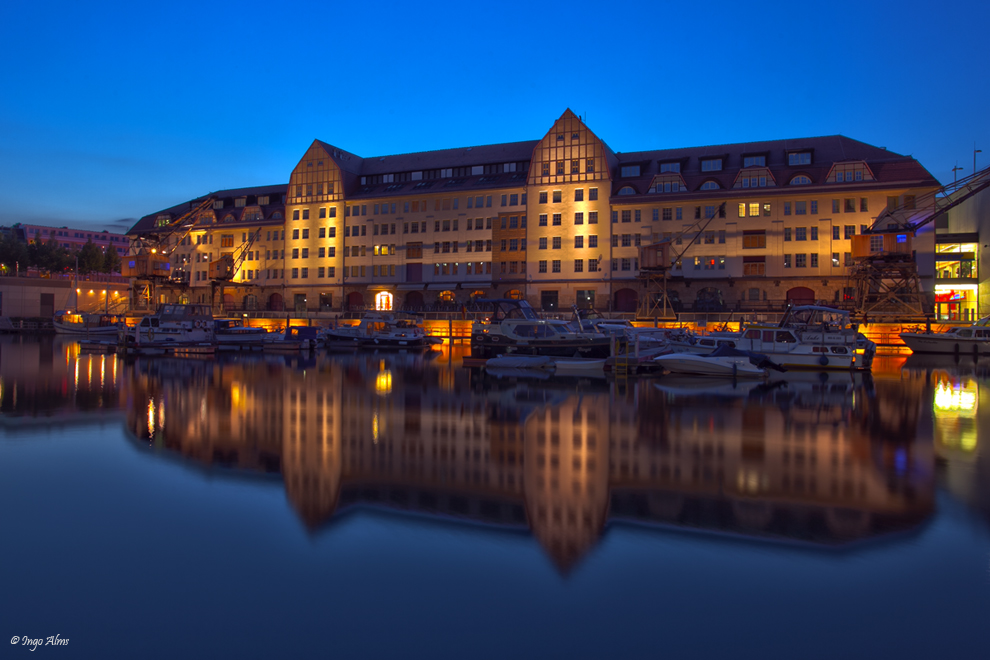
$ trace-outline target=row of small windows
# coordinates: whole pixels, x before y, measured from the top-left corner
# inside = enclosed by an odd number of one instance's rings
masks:
[[[558,160],[554,162],[554,171],[556,175],[561,176],[567,174],[568,165],[568,161],[562,160]],[[569,162],[569,174],[574,175],[581,174],[581,159],[571,159]],[[594,173],[596,169],[594,158],[584,159],[585,165],[584,173]],[[551,176],[551,161],[542,162],[541,175],[545,177]]]
[[[506,173],[524,173],[528,171],[530,164],[528,160],[515,162],[445,168],[407,172],[361,176],[361,185],[375,185],[385,183],[402,183],[412,181],[426,181],[474,176],[495,175]]]
[[[584,188],[579,188],[574,190],[574,202],[584,202]],[[598,188],[588,188],[588,201],[596,201],[599,199],[598,192]],[[539,191],[539,204],[547,204],[550,197],[550,191]],[[562,203],[562,191],[556,190],[552,192],[552,203]]]

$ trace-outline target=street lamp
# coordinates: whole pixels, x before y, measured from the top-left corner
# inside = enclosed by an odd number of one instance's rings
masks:
[[[953,171],[954,178],[954,182],[955,184],[957,180],[957,176],[956,172],[965,169],[957,165],[951,170]]]
[[[974,144],[973,161],[974,175],[976,172],[976,154],[981,153],[983,151],[975,148],[975,142]]]

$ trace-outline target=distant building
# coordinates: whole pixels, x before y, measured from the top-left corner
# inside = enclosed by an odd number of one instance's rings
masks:
[[[71,251],[77,251],[90,240],[104,250],[108,247],[113,247],[121,257],[127,254],[129,247],[129,240],[126,235],[107,231],[94,231],[90,229],[81,229],[65,227],[52,227],[40,225],[18,223],[9,228],[10,235],[26,243],[38,241],[47,242],[53,238],[61,245]]]
[[[934,288],[937,320],[972,321],[990,312],[990,251],[987,244],[990,237],[990,187],[968,198],[935,221],[935,268],[936,276]],[[953,195],[963,195],[967,192],[961,189]]]
[[[459,306],[478,296],[520,297],[545,310],[569,309],[572,304],[630,313],[649,308],[650,287],[640,275],[639,247],[668,239],[677,261],[668,290],[685,311],[759,310],[789,302],[851,302],[853,295],[851,238],[863,232],[890,202],[910,200],[940,186],[917,160],[841,136],[834,136],[616,154],[568,109],[540,140],[368,158],[359,157],[316,139],[282,185],[217,192],[212,210],[199,213],[192,231],[176,238],[171,267],[182,287],[169,296],[197,302],[210,300],[209,263],[227,253],[245,256],[227,294],[227,309],[310,310]],[[202,198],[143,217],[128,233],[136,238],[171,222],[197,205]],[[922,283],[931,284],[933,272],[923,272]],[[919,251],[933,248],[919,240]]]

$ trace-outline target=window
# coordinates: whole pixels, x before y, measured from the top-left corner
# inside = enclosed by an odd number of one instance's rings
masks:
[[[556,174],[558,175],[562,175],[566,172],[565,171],[564,161],[561,160],[556,162]]]
[[[552,222],[553,226],[560,226],[561,224],[562,214],[558,213],[554,213],[552,218]]]
[[[704,191],[711,190],[717,190],[721,188],[718,182],[709,180],[703,183],[700,189]]]
[[[641,210],[637,208],[634,212],[634,221],[637,222],[641,222]]]
[[[553,203],[560,203],[562,200],[562,191],[558,190],[554,191],[553,192],[553,197],[552,199]]]
[[[766,248],[766,230],[747,230],[743,232],[743,249],[757,249]]]
[[[726,240],[726,230],[719,230],[718,233],[718,243],[721,244],[725,244]]]
[[[751,156],[743,158],[743,167],[746,168],[766,165],[766,160],[765,156]]]
[[[540,260],[538,263],[538,272],[541,273],[547,273],[547,261],[545,260]]]
[[[589,201],[594,201],[598,200],[598,189],[596,188],[589,188],[589,193],[588,197]]]
[[[715,232],[710,230],[704,232],[704,244],[715,244]]]
[[[546,191],[543,191],[539,192],[539,203],[542,204],[546,204],[548,201],[548,194]]]
[[[747,276],[761,276],[765,275],[765,257],[761,256],[757,257],[743,257],[743,274]]]
[[[580,249],[584,247],[584,236],[574,236],[574,249]]]
[[[790,180],[790,185],[810,185],[812,182],[808,176],[804,175],[797,175]]]
[[[792,232],[791,228],[784,228],[783,233],[784,231],[784,241],[791,241],[792,239]]]
[[[598,235],[588,235],[588,248],[598,248]]]
[[[561,249],[561,237],[553,237],[552,240],[552,249]]]
[[[622,234],[621,237],[621,243],[622,247],[631,247],[631,234]]]
[[[855,225],[844,225],[844,234],[843,238],[848,240],[855,236],[856,230]]]
[[[630,165],[628,166],[622,166],[620,172],[620,176],[624,178],[631,177],[636,177],[640,176],[640,165]]]
[[[840,265],[840,254],[838,253],[832,253],[832,266],[835,267],[839,267]]]
[[[680,171],[680,162],[675,162],[671,163],[660,163],[660,173],[668,173],[666,172],[679,173]]]
[[[784,202],[784,209],[783,213],[786,217],[791,215],[791,203],[789,202]]]
[[[800,241],[807,241],[807,228],[803,227],[795,228],[795,240]]]
[[[309,249],[307,248],[302,248],[301,255],[302,259],[307,259],[309,256]]]
[[[552,273],[560,273],[561,271],[561,260],[553,260],[551,265],[552,271]]]
[[[795,267],[799,268],[803,268],[807,267],[807,254],[795,254]]]
[[[579,202],[583,201],[584,194],[583,196],[584,190],[582,189],[575,189],[574,194],[574,200],[575,202]]]
[[[584,263],[583,259],[574,259],[574,272],[579,273],[583,272]]]
[[[574,158],[571,162],[571,174],[579,174],[580,172],[579,160]]]
[[[586,173],[595,173],[595,162],[594,158],[587,158],[586,161]]]
[[[548,239],[545,237],[540,237],[539,240],[538,249],[542,250],[546,250],[548,247]]]
[[[588,214],[588,224],[598,224],[598,211],[590,211]]]
[[[832,239],[835,240],[839,240],[840,238],[840,228],[837,224],[832,227]]]
[[[860,212],[868,212],[869,208],[868,207],[868,198],[860,198]]]
[[[795,215],[807,215],[807,202],[803,201],[796,201],[795,204]]]
[[[676,207],[675,219],[679,221],[684,219],[683,218],[683,208],[681,207]]]
[[[544,227],[548,226],[548,214],[540,214],[539,217],[539,223],[538,221],[539,226]]]
[[[631,222],[632,215],[630,210],[621,210],[621,220],[623,223],[627,223]]]
[[[621,270],[623,271],[627,271],[631,270],[631,260],[627,258],[623,258],[621,261]]]
[[[722,158],[716,159],[705,159],[701,161],[701,168],[703,172],[714,171],[718,171],[722,170]]]
[[[662,221],[672,221],[672,210],[669,208],[663,208],[662,211]]]
[[[581,212],[576,212],[574,216],[574,224],[577,225],[583,225],[584,223],[583,213]]]
[[[788,154],[788,166],[794,166],[807,165],[811,163],[811,152],[793,152]]]
[[[813,269],[818,267],[818,257],[819,257],[818,253],[812,253],[810,256],[810,265]]]
[[[848,198],[844,200],[844,212],[849,213],[856,212],[856,200],[853,198]]]
[[[791,268],[792,266],[792,255],[790,254],[784,254],[783,257],[784,264],[784,268]]]
[[[810,240],[815,241],[819,240],[818,239],[818,227],[811,227],[810,230]]]
[[[848,267],[853,266],[854,264],[851,252],[844,252],[844,265]]]

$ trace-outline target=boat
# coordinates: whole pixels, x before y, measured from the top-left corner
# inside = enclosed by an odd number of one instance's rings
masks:
[[[118,352],[129,354],[156,355],[181,355],[210,354],[214,352],[216,347],[213,315],[209,305],[201,304],[164,304],[155,314],[143,317],[137,325],[130,327],[122,323],[118,327]]]
[[[962,326],[950,328],[944,332],[934,333],[930,331],[930,327],[923,332],[908,332],[900,333],[900,337],[912,352],[921,353],[971,355],[990,355],[990,316],[981,319],[969,326]]]
[[[214,319],[214,329],[216,341],[219,348],[223,349],[262,348],[263,343],[268,339],[270,333],[265,329],[245,326],[242,319]]]
[[[86,336],[105,336],[112,337],[118,335],[118,325],[122,319],[115,315],[104,313],[83,313],[70,310],[59,310],[53,317],[53,326],[57,334],[62,334]]]
[[[592,376],[604,374],[607,358],[554,358],[552,363],[554,368],[554,374],[560,376]]]
[[[269,335],[263,345],[263,350],[267,352],[282,353],[296,353],[315,349],[321,344],[320,328],[311,326],[287,326],[283,334]]]
[[[748,325],[731,339],[736,348],[765,355],[776,363],[789,369],[799,368],[820,370],[825,369],[869,370],[876,352],[876,345],[858,332],[858,328],[850,322],[850,312],[829,307],[809,305],[789,307],[778,324],[764,324],[760,323]]]
[[[471,354],[473,358],[489,359],[503,354],[524,355],[541,355],[556,357],[604,358],[609,356],[613,338],[607,334],[579,332],[564,320],[540,319],[533,308],[525,300],[507,299],[477,299],[477,304],[490,306],[490,315],[482,321],[473,323],[471,333]]]
[[[654,362],[661,365],[668,373],[739,378],[766,378],[768,368],[784,370],[770,360],[767,356],[726,346],[721,346],[707,355],[691,353],[672,353],[655,357]]]
[[[393,315],[375,312],[364,315],[356,325],[331,328],[324,331],[323,336],[324,344],[329,348],[420,349],[433,346],[437,343],[442,343],[442,339],[428,336],[422,327],[412,319],[397,318]]]

